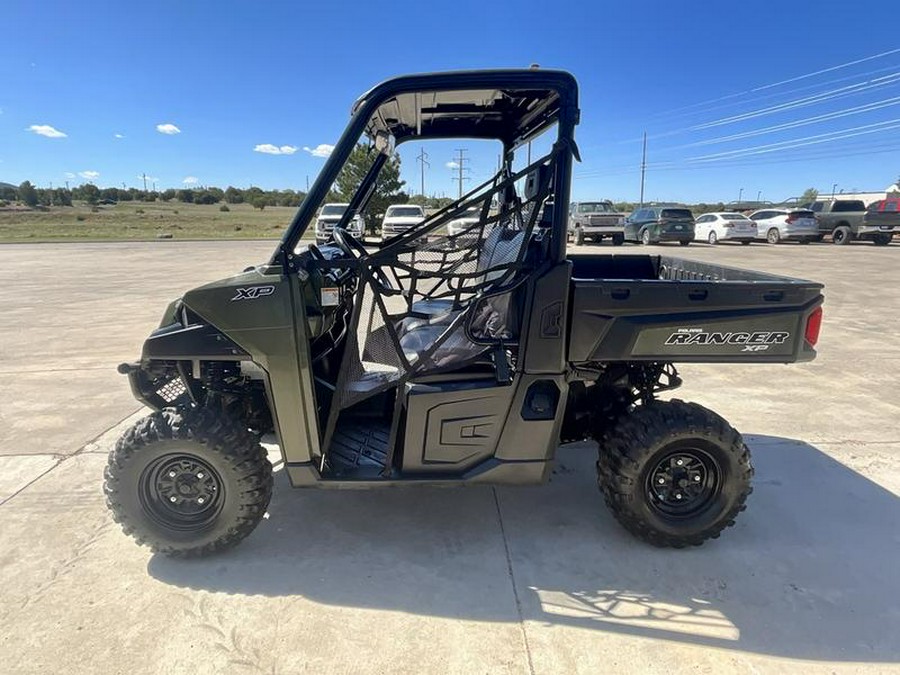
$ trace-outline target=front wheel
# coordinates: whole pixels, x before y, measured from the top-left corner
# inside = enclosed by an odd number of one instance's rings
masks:
[[[651,239],[650,230],[646,229],[641,232],[640,238],[642,245],[651,245]]]
[[[690,245],[691,241],[689,240],[680,240],[679,243],[682,246],[686,246]]]
[[[616,519],[632,534],[656,546],[680,548],[718,537],[723,529],[732,525],[751,491],[752,469],[749,452],[739,433],[717,414],[699,405],[676,400],[638,407],[622,418],[614,428],[599,439],[598,482],[606,502]]]
[[[878,246],[884,246],[889,245],[892,239],[893,235],[881,233],[877,234],[873,237],[873,243]]]
[[[614,246],[622,246],[625,241],[624,234],[616,234],[612,236],[612,242]]]
[[[710,231],[707,239],[708,243],[712,245],[716,245],[718,241],[718,239],[717,235],[715,231]]]
[[[235,545],[251,533],[265,514],[272,492],[272,467],[257,439],[244,426],[209,410],[180,410],[168,408],[143,418],[123,434],[110,454],[104,484],[108,507],[125,532],[157,552],[176,557],[195,557],[211,554]]]
[[[769,244],[779,244],[781,240],[780,231],[776,228],[772,228],[768,230],[766,239]]]
[[[742,239],[741,244],[745,246],[749,246],[751,244],[751,240],[743,240]]]
[[[576,228],[574,236],[574,242],[576,246],[580,246],[584,245],[584,234],[581,228]]]

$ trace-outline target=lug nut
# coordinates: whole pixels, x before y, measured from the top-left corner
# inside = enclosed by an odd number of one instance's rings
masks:
[[[675,495],[675,496],[677,500],[681,500],[682,499],[682,495],[679,493]]]
[[[175,502],[177,501],[177,497],[175,496],[171,496],[170,498],[170,502]]]
[[[197,500],[198,504],[203,504],[205,500],[204,499],[203,497],[198,497]]]
[[[177,473],[173,470],[168,473],[168,475],[171,479],[172,478],[176,477]]]
[[[663,484],[665,483],[665,479],[663,478],[659,478],[658,481],[659,484]]]
[[[694,481],[697,482],[699,482],[701,479],[700,475],[695,475],[694,477]]]
[[[676,465],[679,466],[683,466],[684,463],[682,459],[678,459],[677,461],[676,459]]]
[[[201,472],[200,471],[197,475],[198,480],[199,479],[203,479],[204,478],[204,474]]]

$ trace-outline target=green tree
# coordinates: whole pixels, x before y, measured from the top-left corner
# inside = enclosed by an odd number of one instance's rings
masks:
[[[91,183],[87,183],[78,188],[79,191],[83,200],[89,204],[96,205],[100,197],[100,192],[99,188]]]
[[[818,196],[818,191],[814,188],[807,188],[803,193],[800,198],[800,204],[805,204],[816,200]]]
[[[252,202],[253,207],[263,211],[267,205],[265,197],[256,197]]]
[[[194,199],[194,191],[191,189],[181,189],[177,191],[175,196],[178,201],[186,203],[193,203]]]
[[[38,203],[38,194],[31,182],[26,180],[19,185],[17,192],[17,198],[26,205],[30,207],[35,207]]]
[[[406,182],[400,179],[400,169],[401,163],[399,155],[395,154],[383,165],[376,182],[376,186],[367,208],[367,226],[374,227],[377,214],[383,214],[389,205],[408,201],[409,196],[401,190]],[[377,155],[375,151],[365,144],[357,144],[337,178],[332,194],[336,201],[349,202],[362,182]]]

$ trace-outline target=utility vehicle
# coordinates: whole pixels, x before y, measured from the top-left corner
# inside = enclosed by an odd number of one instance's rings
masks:
[[[375,488],[403,485],[534,484],[547,480],[558,444],[592,438],[599,444],[598,481],[608,506],[625,528],[656,546],[698,545],[732,523],[751,490],[752,463],[741,437],[721,416],[696,404],[657,398],[680,384],[674,362],[783,363],[812,360],[821,318],[822,287],[816,283],[654,255],[566,255],[566,233],[578,111],[576,79],[564,72],[531,69],[445,73],[400,77],[380,84],[356,102],[349,125],[268,262],[191,291],[169,305],[137,362],[121,364],[135,396],[154,411],[118,439],[104,476],[108,505],[126,532],[164,554],[190,556],[216,552],[248,536],[264,515],[273,489],[272,468],[258,439],[273,431],[290,484],[296,487]],[[451,138],[496,139],[503,148],[497,175],[377,249],[365,248],[346,226],[365,211],[380,171],[399,142]],[[300,242],[352,151],[362,137],[370,139],[371,166],[323,246]],[[452,235],[445,226],[477,206],[480,216]],[[544,154],[534,162],[523,161],[521,149],[531,141]]]

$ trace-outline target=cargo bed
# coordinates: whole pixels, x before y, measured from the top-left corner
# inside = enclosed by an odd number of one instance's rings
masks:
[[[572,255],[572,323],[570,329],[569,360],[574,364],[597,361],[642,360],[681,362],[764,362],[787,363],[814,359],[823,299],[821,283],[666,256],[638,255]]]

